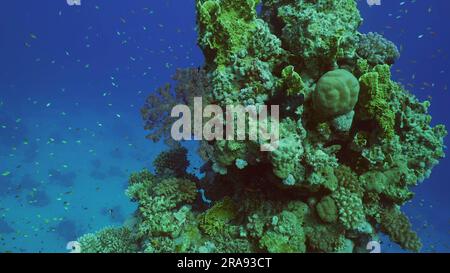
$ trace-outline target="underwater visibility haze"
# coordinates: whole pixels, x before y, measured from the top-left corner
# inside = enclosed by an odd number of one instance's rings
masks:
[[[0,13],[0,252],[167,253],[193,253],[416,252],[450,252],[450,160],[446,158],[450,120],[449,94],[450,2],[438,0],[157,0],[108,1],[104,0],[72,0],[38,1],[25,0],[3,3]],[[227,111],[232,106],[257,110],[260,119],[252,119],[251,114],[229,118]],[[240,135],[238,123],[243,120],[245,130]],[[261,118],[262,109],[267,109],[267,119]]]

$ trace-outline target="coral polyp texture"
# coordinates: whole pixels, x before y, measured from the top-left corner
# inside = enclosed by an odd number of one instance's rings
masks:
[[[345,114],[352,111],[357,102],[360,88],[358,80],[348,71],[344,69],[337,69],[325,73],[319,80],[316,85],[316,89],[313,93],[313,104],[318,115],[322,115],[326,117],[331,117]]]
[[[108,228],[97,233],[83,236],[80,240],[82,251],[92,252],[367,252],[367,242],[378,241],[381,232],[406,250],[421,251],[420,237],[412,230],[407,216],[402,213],[401,206],[414,197],[413,188],[428,178],[433,167],[445,156],[443,140],[447,133],[443,125],[430,126],[431,117],[428,113],[429,101],[421,102],[391,77],[390,67],[399,55],[395,45],[378,34],[357,32],[362,21],[355,0],[197,0],[198,43],[206,56],[203,68],[177,72],[178,86],[173,92],[168,87],[150,95],[141,112],[152,139],[168,138],[168,106],[179,100],[190,106],[194,96],[201,96],[210,103],[224,107],[230,104],[257,105],[280,105],[280,136],[277,149],[268,152],[260,151],[256,140],[228,140],[202,141],[198,152],[206,163],[201,169],[205,175],[201,179],[187,172],[187,152],[178,146],[156,158],[156,172],[142,171],[131,176],[127,194],[139,207],[134,215],[122,228]]]

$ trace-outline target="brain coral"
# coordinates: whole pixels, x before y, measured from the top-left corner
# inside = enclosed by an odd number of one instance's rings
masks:
[[[346,70],[342,69],[335,69],[337,70],[330,71],[326,73],[319,79],[312,97],[314,107],[317,113],[326,118],[338,116],[350,112],[355,106],[357,102],[360,88],[359,83],[355,76]]]

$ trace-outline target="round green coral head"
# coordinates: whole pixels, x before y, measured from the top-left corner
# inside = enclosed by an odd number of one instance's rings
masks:
[[[359,82],[353,74],[343,69],[335,69],[337,70],[330,71],[324,74],[317,83],[316,88],[312,96],[313,103],[316,113],[325,118],[330,118],[345,114],[353,110],[357,102],[360,88]]]

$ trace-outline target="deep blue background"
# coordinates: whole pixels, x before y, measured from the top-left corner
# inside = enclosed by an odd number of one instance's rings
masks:
[[[177,67],[201,66],[203,57],[196,43],[194,0],[132,0],[128,1],[83,0],[80,7],[69,7],[64,0],[24,0],[4,2],[0,11],[0,174],[9,174],[0,177],[0,251],[65,251],[65,244],[85,232],[93,231],[107,225],[120,224],[134,208],[123,194],[128,173],[149,166],[155,155],[164,148],[161,144],[153,144],[146,140],[139,114],[139,109],[148,93],[167,82]],[[400,47],[402,56],[393,69],[394,77],[420,98],[432,100],[433,124],[442,123],[450,125],[449,64],[450,34],[448,14],[450,3],[440,0],[395,1],[382,0],[382,6],[369,7],[365,1],[358,1],[364,21],[361,32],[376,31],[382,33]],[[431,177],[416,189],[417,197],[403,208],[427,243],[424,251],[449,251],[450,159],[444,159],[434,170]],[[385,244],[383,251],[397,251],[396,246]]]

